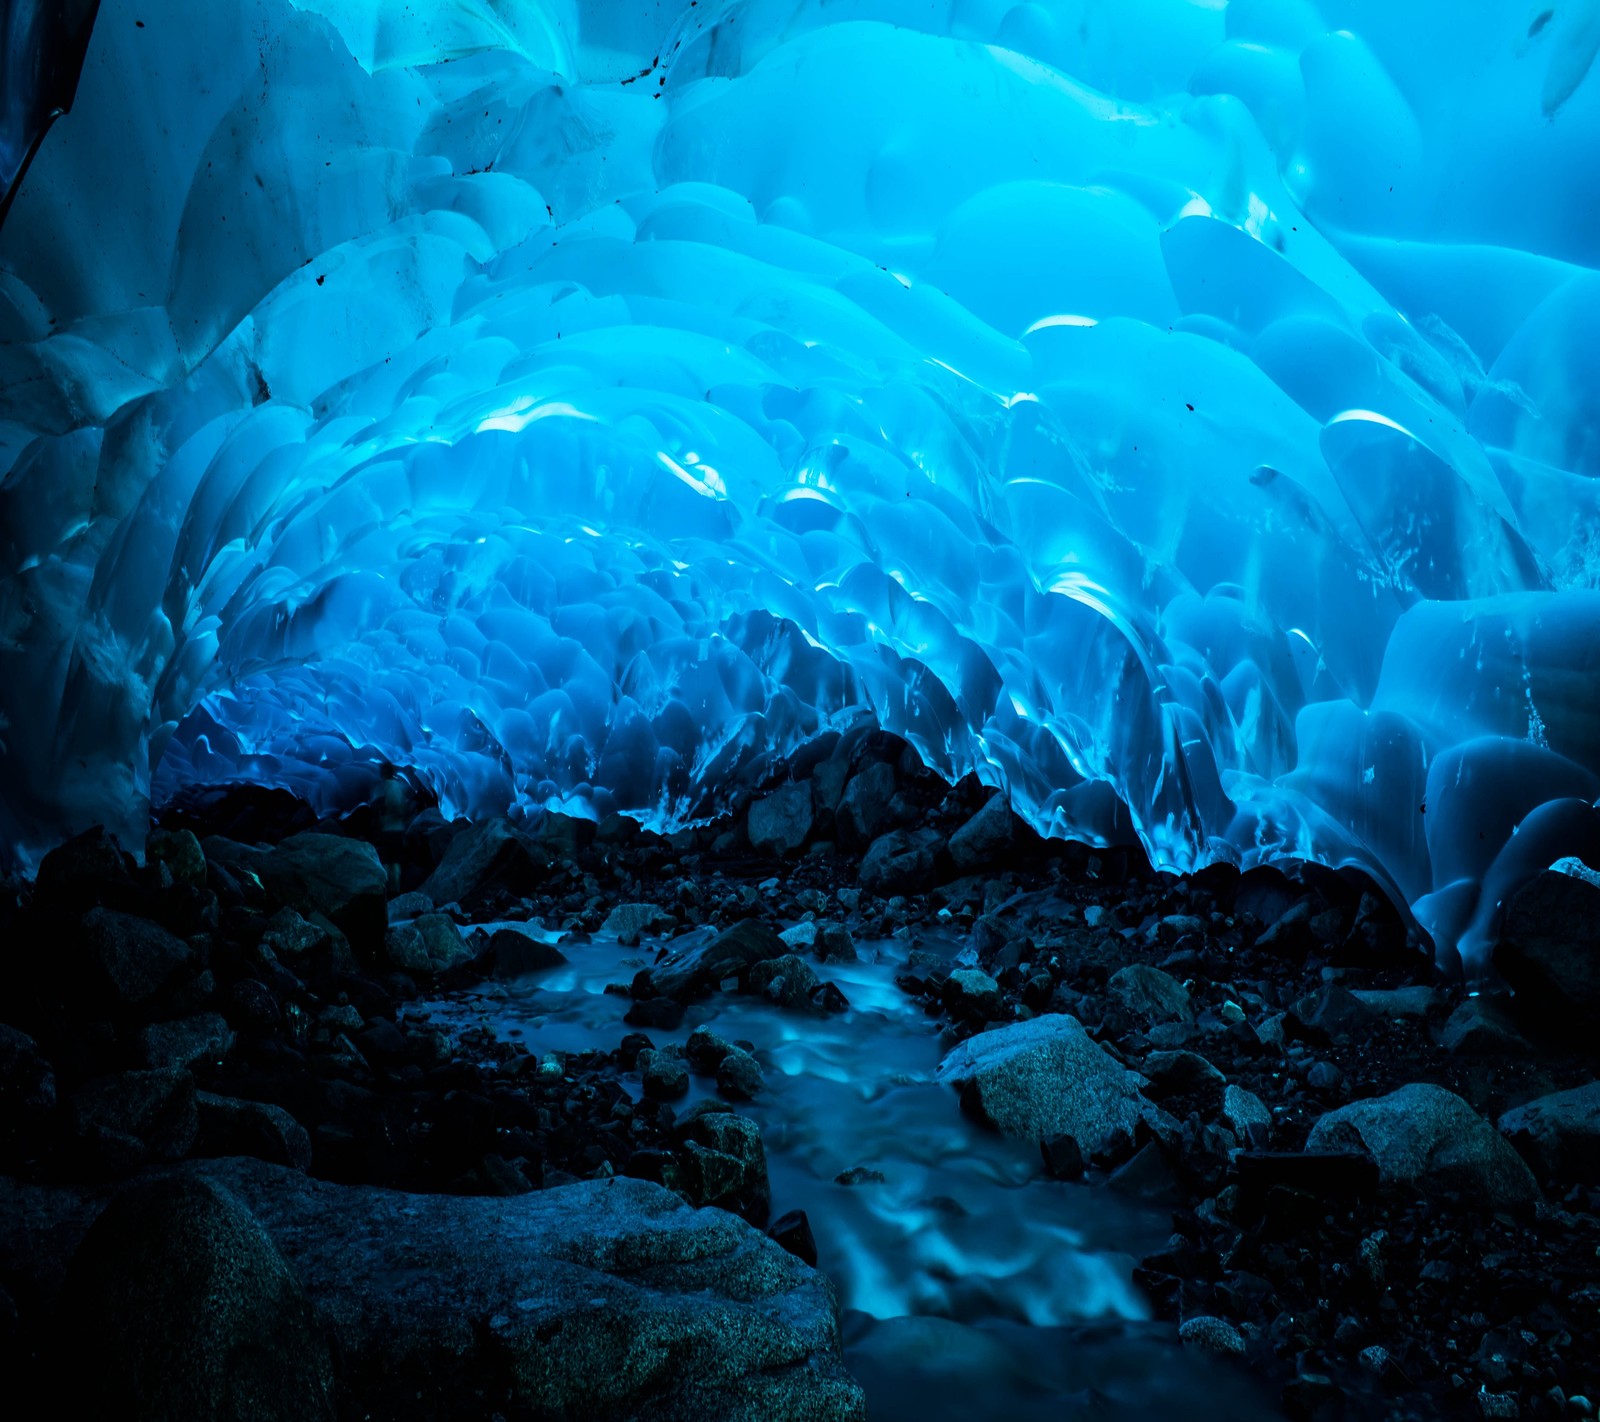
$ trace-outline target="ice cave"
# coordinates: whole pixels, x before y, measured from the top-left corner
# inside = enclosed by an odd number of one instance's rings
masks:
[[[63,1415],[236,1422],[1076,1422],[1594,1420],[1600,1395],[1600,8],[1600,0],[0,0],[0,1375]]]

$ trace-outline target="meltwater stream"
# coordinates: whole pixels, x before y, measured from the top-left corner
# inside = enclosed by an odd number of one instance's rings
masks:
[[[955,955],[957,942],[921,934],[862,946],[865,961],[817,967],[845,993],[850,1010],[826,1019],[783,1010],[760,998],[722,994],[692,1005],[678,1030],[648,1032],[657,1046],[683,1042],[701,1024],[727,1039],[752,1042],[767,1079],[763,1093],[737,1109],[760,1124],[767,1156],[774,1214],[804,1208],[817,1242],[820,1263],[841,1296],[848,1364],[866,1389],[873,1422],[1099,1417],[1242,1418],[1277,1415],[1241,1375],[1177,1351],[1169,1329],[1152,1323],[1130,1276],[1135,1260],[1167,1239],[1169,1218],[1092,1186],[1064,1184],[1045,1178],[1035,1149],[990,1133],[962,1115],[955,1094],[931,1078],[944,1049],[939,1030],[893,983],[913,947]],[[493,985],[423,1009],[444,1028],[482,1027],[537,1054],[613,1047],[632,1029],[622,1022],[629,1000],[603,991],[655,960],[655,944],[632,949],[598,938],[588,943],[559,942],[571,963],[509,986]],[[843,1185],[835,1177],[857,1165],[881,1173],[883,1182]],[[707,1080],[693,1077],[687,1106],[708,1093]]]

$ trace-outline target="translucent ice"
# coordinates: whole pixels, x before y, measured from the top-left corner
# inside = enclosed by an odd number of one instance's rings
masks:
[[[188,780],[266,779],[338,806],[386,759],[418,765],[455,813],[546,805],[674,823],[709,813],[781,755],[864,706],[950,776],[976,768],[1045,830],[1107,840],[1133,833],[1168,867],[1306,854],[1375,871],[1448,949],[1479,954],[1505,893],[1543,863],[1600,846],[1600,273],[1598,3],[1485,0],[733,0],[625,5],[586,0],[240,0],[105,0],[73,111],[52,129],[0,234],[0,830],[17,858],[94,819],[126,827]]]

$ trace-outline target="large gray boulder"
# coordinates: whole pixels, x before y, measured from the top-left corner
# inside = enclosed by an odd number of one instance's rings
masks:
[[[1309,1151],[1363,1151],[1374,1158],[1383,1182],[1416,1186],[1423,1194],[1460,1193],[1496,1207],[1528,1206],[1540,1199],[1539,1187],[1527,1166],[1513,1148],[1461,1098],[1435,1085],[1412,1083],[1382,1097],[1355,1102],[1324,1115],[1312,1128],[1305,1147]]]
[[[950,837],[948,848],[957,871],[969,873],[995,862],[1012,844],[1014,832],[1012,811],[1006,796],[1002,792],[991,796],[987,802]]]
[[[1065,1135],[1075,1140],[1084,1157],[1106,1152],[1124,1140],[1131,1140],[1142,1122],[1163,1137],[1175,1131],[1177,1123],[1140,1095],[1141,1078],[1106,1053],[1071,1015],[1051,1014],[976,1035],[951,1051],[939,1065],[936,1078],[961,1088],[963,1106],[1007,1135],[1038,1142]]]
[[[532,834],[502,818],[472,824],[455,835],[441,862],[419,889],[437,905],[455,903],[469,905],[491,887],[502,887],[524,896],[545,878],[554,858],[550,849]]]
[[[1499,1127],[1547,1177],[1593,1184],[1600,1181],[1600,1082],[1591,1082],[1584,1086],[1543,1096],[1504,1113],[1499,1119]]]
[[[200,1176],[181,1175],[137,1184],[115,1197],[90,1227],[70,1262],[57,1310],[59,1344],[72,1363],[58,1374],[67,1394],[67,1414],[135,1419],[139,1422],[183,1422],[202,1417],[222,1422],[313,1422],[334,1417],[331,1363],[322,1330],[298,1282],[262,1228],[231,1192]]]
[[[509,1198],[426,1196],[322,1182],[260,1162],[232,1160],[194,1166],[199,1177],[225,1189],[252,1212],[298,1279],[334,1346],[341,1415],[441,1419],[502,1413],[558,1419],[639,1419],[643,1422],[854,1422],[865,1417],[863,1394],[843,1369],[836,1299],[828,1280],[730,1212],[691,1209],[667,1189],[639,1179],[596,1180]],[[0,1270],[43,1287],[97,1212],[102,1196],[0,1180]]]

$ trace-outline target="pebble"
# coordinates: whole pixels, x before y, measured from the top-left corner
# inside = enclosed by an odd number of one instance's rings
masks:
[[[1179,1329],[1179,1339],[1185,1346],[1197,1351],[1218,1356],[1239,1356],[1245,1352],[1245,1340],[1237,1328],[1223,1319],[1207,1315],[1201,1315],[1189,1319]]]

